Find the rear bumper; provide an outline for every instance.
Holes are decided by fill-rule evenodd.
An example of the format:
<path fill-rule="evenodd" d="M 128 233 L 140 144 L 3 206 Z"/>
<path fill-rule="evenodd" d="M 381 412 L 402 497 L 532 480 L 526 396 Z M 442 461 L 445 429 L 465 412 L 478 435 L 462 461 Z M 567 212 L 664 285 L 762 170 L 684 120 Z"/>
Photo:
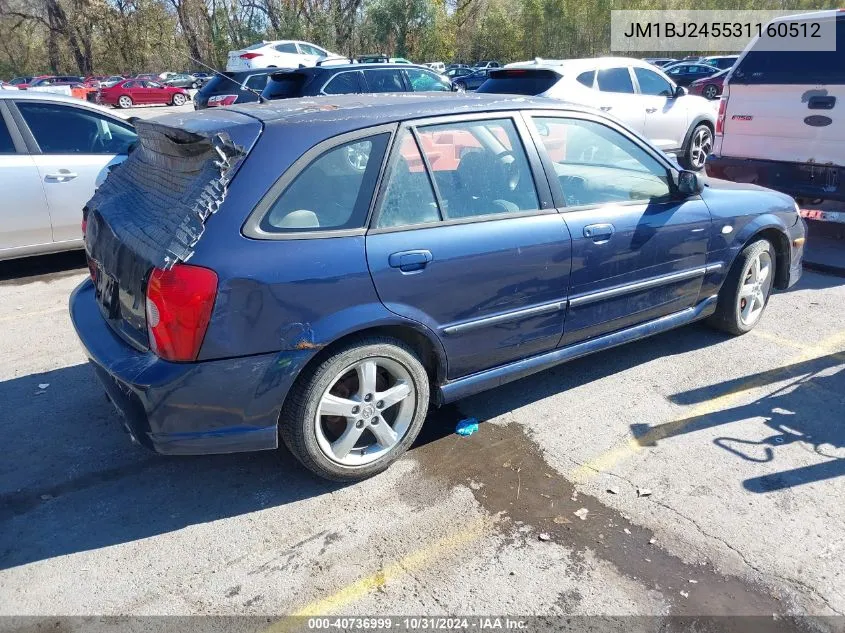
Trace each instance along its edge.
<path fill-rule="evenodd" d="M 74 290 L 70 299 L 71 319 L 91 364 L 133 438 L 143 446 L 162 454 L 208 454 L 273 449 L 278 446 L 277 423 L 281 406 L 290 387 L 309 357 L 308 352 L 285 352 L 230 359 L 187 363 L 174 363 L 162 360 L 154 354 L 137 350 L 115 334 L 102 317 L 96 302 L 93 284 L 88 279 Z"/>
<path fill-rule="evenodd" d="M 834 200 L 845 201 L 845 168 L 837 166 L 806 164 L 720 156 L 714 154 L 709 156 L 706 162 L 706 171 L 709 176 L 736 182 L 751 183 L 783 192 L 797 198 Z"/>

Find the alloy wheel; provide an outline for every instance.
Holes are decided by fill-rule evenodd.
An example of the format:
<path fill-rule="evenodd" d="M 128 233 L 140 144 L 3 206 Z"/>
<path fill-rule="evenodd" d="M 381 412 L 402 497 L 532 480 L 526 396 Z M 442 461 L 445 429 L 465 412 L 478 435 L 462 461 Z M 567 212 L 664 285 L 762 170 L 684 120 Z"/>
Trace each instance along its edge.
<path fill-rule="evenodd" d="M 737 307 L 739 320 L 746 326 L 753 326 L 761 317 L 772 283 L 772 260 L 769 251 L 763 251 L 748 262 L 742 276 L 743 280 L 739 290 L 739 300 Z"/>
<path fill-rule="evenodd" d="M 703 96 L 709 100 L 715 99 L 718 94 L 718 88 L 714 85 L 711 84 L 706 86 L 703 91 Z"/>
<path fill-rule="evenodd" d="M 371 463 L 381 458 L 402 441 L 411 426 L 417 406 L 417 395 L 410 372 L 398 361 L 384 357 L 370 357 L 346 368 L 339 373 L 322 395 L 314 421 L 314 428 L 318 445 L 327 458 L 345 466 L 359 466 Z"/>
<path fill-rule="evenodd" d="M 124 95 L 119 98 L 118 102 L 121 108 L 125 108 L 123 109 L 130 108 L 132 105 L 132 101 L 130 97 Z"/>
<path fill-rule="evenodd" d="M 713 137 L 709 128 L 702 125 L 694 132 L 694 136 L 691 143 L 690 157 L 690 161 L 694 169 L 701 169 L 704 165 L 707 157 L 711 151 L 713 146 Z"/>
<path fill-rule="evenodd" d="M 174 105 L 179 106 L 183 105 L 185 103 L 185 99 L 183 95 L 179 94 L 175 94 L 177 95 L 174 95 L 173 100 Z"/>

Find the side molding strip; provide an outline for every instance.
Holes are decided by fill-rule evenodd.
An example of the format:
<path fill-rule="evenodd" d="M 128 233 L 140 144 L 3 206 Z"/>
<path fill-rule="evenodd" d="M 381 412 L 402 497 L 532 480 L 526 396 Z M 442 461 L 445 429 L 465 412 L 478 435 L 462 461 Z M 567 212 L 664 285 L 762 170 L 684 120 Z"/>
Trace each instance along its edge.
<path fill-rule="evenodd" d="M 476 329 L 495 325 L 516 320 L 523 318 L 561 311 L 566 308 L 566 301 L 558 301 L 553 303 L 517 310 L 497 315 L 487 317 L 450 326 L 444 328 L 443 332 L 448 335 L 459 334 Z"/>
<path fill-rule="evenodd" d="M 703 300 L 697 305 L 669 315 L 622 330 L 552 351 L 464 377 L 442 385 L 439 390 L 439 403 L 444 404 L 449 403 L 484 390 L 504 384 L 550 368 L 564 362 L 660 333 L 682 326 L 710 315 L 715 310 L 718 297 L 714 295 Z"/>
<path fill-rule="evenodd" d="M 628 294 L 698 277 L 705 275 L 709 267 L 696 268 L 660 276 L 633 283 L 618 286 L 598 291 L 584 293 L 570 297 L 569 302 L 570 306 L 576 307 Z"/>

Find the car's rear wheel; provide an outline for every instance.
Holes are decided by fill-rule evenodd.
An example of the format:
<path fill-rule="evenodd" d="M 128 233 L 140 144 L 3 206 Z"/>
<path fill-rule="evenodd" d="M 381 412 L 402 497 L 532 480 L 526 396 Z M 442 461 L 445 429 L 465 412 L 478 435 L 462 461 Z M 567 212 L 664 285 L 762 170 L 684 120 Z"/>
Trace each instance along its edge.
<path fill-rule="evenodd" d="M 354 481 L 366 478 L 384 470 L 407 450 L 418 434 L 426 415 L 429 402 L 429 381 L 425 369 L 413 351 L 400 341 L 381 337 L 361 339 L 337 350 L 320 363 L 313 371 L 299 379 L 288 396 L 280 418 L 280 434 L 285 444 L 303 465 L 322 477 L 338 481 Z"/>
<path fill-rule="evenodd" d="M 132 98 L 127 95 L 121 95 L 118 100 L 118 106 L 123 109 L 127 109 L 133 107 L 133 102 Z"/>
<path fill-rule="evenodd" d="M 172 100 L 172 104 L 175 106 L 181 106 L 185 104 L 186 100 L 185 96 L 179 93 L 173 95 Z"/>
<path fill-rule="evenodd" d="M 193 82 L 191 85 L 192 90 L 193 89 L 197 89 L 198 87 L 198 86 L 197 82 Z"/>
<path fill-rule="evenodd" d="M 703 96 L 708 99 L 711 100 L 715 99 L 719 94 L 719 90 L 717 86 L 713 84 L 709 84 L 705 86 L 702 92 Z"/>
<path fill-rule="evenodd" d="M 708 125 L 701 123 L 696 126 L 690 136 L 685 149 L 682 162 L 685 168 L 698 171 L 704 167 L 706 159 L 712 150 L 713 146 L 713 133 L 711 129 Z"/>
<path fill-rule="evenodd" d="M 761 319 L 770 296 L 775 274 L 775 253 L 769 240 L 760 239 L 745 247 L 734 263 L 719 293 L 717 308 L 709 323 L 717 328 L 736 335 L 744 334 L 754 328 Z"/>

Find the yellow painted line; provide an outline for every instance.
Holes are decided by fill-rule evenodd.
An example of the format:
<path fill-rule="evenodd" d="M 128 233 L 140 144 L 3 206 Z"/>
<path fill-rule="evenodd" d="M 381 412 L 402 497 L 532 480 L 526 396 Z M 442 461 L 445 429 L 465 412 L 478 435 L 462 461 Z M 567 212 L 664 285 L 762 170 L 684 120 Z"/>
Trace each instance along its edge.
<path fill-rule="evenodd" d="M 790 359 L 788 364 L 775 369 L 754 375 L 722 395 L 700 403 L 686 410 L 683 417 L 654 427 L 639 438 L 629 437 L 625 443 L 613 448 L 573 470 L 569 475 L 570 480 L 577 483 L 584 483 L 596 475 L 608 470 L 621 461 L 635 454 L 658 441 L 674 435 L 696 420 L 731 406 L 743 398 L 746 392 L 786 378 L 790 375 L 790 368 L 794 365 L 829 356 L 845 362 L 845 330 L 829 337 L 814 345 L 800 345 L 801 353 Z"/>
<path fill-rule="evenodd" d="M 68 312 L 68 305 L 63 305 L 52 308 L 31 312 L 16 312 L 12 314 L 4 315 L 0 316 L 0 322 L 6 322 L 13 321 L 52 314 L 60 312 Z"/>
<path fill-rule="evenodd" d="M 801 350 L 806 350 L 810 345 L 782 337 L 776 334 L 762 330 L 754 329 L 749 333 L 754 336 L 774 343 L 778 345 Z"/>
<path fill-rule="evenodd" d="M 429 545 L 419 549 L 363 578 L 343 587 L 330 596 L 315 601 L 290 614 L 295 617 L 314 616 L 334 613 L 384 586 L 388 582 L 412 571 L 422 569 L 443 558 L 445 554 L 465 544 L 475 540 L 482 535 L 490 524 L 490 520 L 485 518 L 473 522 L 456 532 L 451 533 Z M 262 633 L 279 633 L 290 630 L 297 624 L 289 620 L 279 620 L 268 627 Z"/>

